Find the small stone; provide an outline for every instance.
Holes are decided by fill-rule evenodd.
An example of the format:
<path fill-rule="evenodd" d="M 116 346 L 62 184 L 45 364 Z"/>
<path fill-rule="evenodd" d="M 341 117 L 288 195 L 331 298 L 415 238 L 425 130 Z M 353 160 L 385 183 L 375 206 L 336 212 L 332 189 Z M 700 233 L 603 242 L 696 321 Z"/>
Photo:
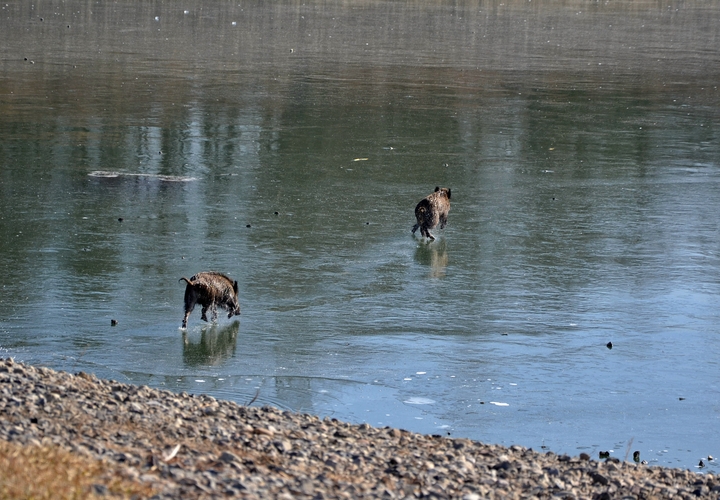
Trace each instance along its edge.
<path fill-rule="evenodd" d="M 224 463 L 228 463 L 239 462 L 239 458 L 234 454 L 230 452 L 227 451 L 223 451 L 218 458 L 219 461 Z"/>
<path fill-rule="evenodd" d="M 273 444 L 281 453 L 286 453 L 292 450 L 292 443 L 288 440 L 281 440 L 277 441 L 274 441 Z"/>
<path fill-rule="evenodd" d="M 609 479 L 605 476 L 601 474 L 597 473 L 593 473 L 592 472 L 591 477 L 592 478 L 594 483 L 598 483 L 604 486 L 609 484 Z"/>
<path fill-rule="evenodd" d="M 267 429 L 260 427 L 258 427 L 253 429 L 254 434 L 270 436 L 270 437 L 274 436 L 275 433 L 271 429 Z"/>
<path fill-rule="evenodd" d="M 104 496 L 108 495 L 109 491 L 108 487 L 106 485 L 100 484 L 93 484 L 92 487 L 93 493 L 100 496 Z"/>
<path fill-rule="evenodd" d="M 138 403 L 136 402 L 131 402 L 128 406 L 129 410 L 132 412 L 141 414 L 144 413 L 143 407 Z"/>

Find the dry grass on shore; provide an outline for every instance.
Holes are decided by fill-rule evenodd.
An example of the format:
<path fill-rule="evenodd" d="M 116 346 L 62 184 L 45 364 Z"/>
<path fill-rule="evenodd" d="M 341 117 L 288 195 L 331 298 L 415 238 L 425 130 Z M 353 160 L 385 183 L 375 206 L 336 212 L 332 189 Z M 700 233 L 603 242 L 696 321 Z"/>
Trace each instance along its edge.
<path fill-rule="evenodd" d="M 75 455 L 55 446 L 21 445 L 0 440 L 0 500 L 13 499 L 56 500 L 114 498 L 130 498 L 134 496 L 146 499 L 156 493 L 151 487 L 119 477 L 109 463 Z"/>

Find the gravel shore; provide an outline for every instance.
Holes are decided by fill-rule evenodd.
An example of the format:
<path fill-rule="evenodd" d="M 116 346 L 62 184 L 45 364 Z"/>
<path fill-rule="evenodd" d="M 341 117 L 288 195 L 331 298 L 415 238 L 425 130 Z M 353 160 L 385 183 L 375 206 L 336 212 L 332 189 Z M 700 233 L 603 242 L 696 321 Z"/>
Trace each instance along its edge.
<path fill-rule="evenodd" d="M 417 434 L 393 428 L 375 428 L 366 424 L 356 425 L 265 407 L 246 407 L 204 395 L 186 395 L 100 379 L 82 372 L 75 375 L 21 364 L 9 359 L 0 360 L 0 439 L 28 445 L 52 444 L 91 458 L 109 461 L 122 476 L 155 486 L 156 498 L 395 498 L 639 498 L 720 498 L 720 480 L 709 474 L 623 462 L 616 459 L 597 461 L 585 455 L 574 457 L 538 452 L 518 446 L 504 447 L 467 440 Z"/>

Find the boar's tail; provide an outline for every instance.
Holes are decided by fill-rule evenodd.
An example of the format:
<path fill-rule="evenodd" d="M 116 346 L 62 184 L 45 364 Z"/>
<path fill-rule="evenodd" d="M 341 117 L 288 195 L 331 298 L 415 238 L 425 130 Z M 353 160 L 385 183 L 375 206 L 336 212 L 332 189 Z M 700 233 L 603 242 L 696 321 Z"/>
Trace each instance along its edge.
<path fill-rule="evenodd" d="M 185 277 L 183 277 L 179 279 L 179 281 L 183 281 L 184 280 L 187 284 L 192 285 L 192 282 Z"/>

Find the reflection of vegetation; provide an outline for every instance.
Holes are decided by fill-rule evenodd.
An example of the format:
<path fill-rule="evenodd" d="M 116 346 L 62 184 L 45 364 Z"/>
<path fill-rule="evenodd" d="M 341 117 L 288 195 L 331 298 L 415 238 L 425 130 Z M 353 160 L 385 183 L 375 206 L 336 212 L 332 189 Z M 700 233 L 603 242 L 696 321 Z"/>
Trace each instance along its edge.
<path fill-rule="evenodd" d="M 187 332 L 183 332 L 183 360 L 185 364 L 190 366 L 201 365 L 218 365 L 234 355 L 235 351 L 240 322 L 235 320 L 230 325 L 222 326 L 215 324 L 204 327 L 201 332 L 201 336 L 199 342 L 193 343 L 189 338 Z"/>
<path fill-rule="evenodd" d="M 444 238 L 425 244 L 419 244 L 415 253 L 415 260 L 421 264 L 426 265 L 430 267 L 430 276 L 434 278 L 440 278 L 445 276 L 448 260 L 447 243 Z"/>
<path fill-rule="evenodd" d="M 334 265 L 337 258 L 353 259 L 400 231 L 394 226 L 411 221 L 416 196 L 437 184 L 456 186 L 477 215 L 500 229 L 529 214 L 537 218 L 527 227 L 537 243 L 555 238 L 557 249 L 576 249 L 578 205 L 589 214 L 605 212 L 586 202 L 598 186 L 588 185 L 573 204 L 566 189 L 562 203 L 550 203 L 569 181 L 640 178 L 653 170 L 652 162 L 684 154 L 691 162 L 713 165 L 717 156 L 717 66 L 710 63 L 719 9 L 679 2 L 529 2 L 525 0 L 398 3 L 358 0 L 351 6 L 341 2 L 282 0 L 268 3 L 217 3 L 210 22 L 193 7 L 186 13 L 172 5 L 134 4 L 126 11 L 100 3 L 79 29 L 46 30 L 47 23 L 6 22 L 8 53 L 29 53 L 39 62 L 4 66 L 0 83 L 1 190 L 0 212 L 14 215 L 0 219 L 1 260 L 11 297 L 30 280 L 47 283 L 45 295 L 28 296 L 27 308 L 36 308 L 55 293 L 77 308 L 104 301 L 145 302 L 167 307 L 175 299 L 163 295 L 167 280 L 215 253 L 224 269 L 241 266 L 240 250 L 249 243 L 260 257 L 275 258 L 277 276 L 288 276 L 310 254 L 318 265 Z M 442 275 L 446 253 L 433 245 L 419 250 L 418 260 L 436 258 L 435 275 Z M 285 291 L 292 296 L 320 282 L 302 277 Z M 592 251 L 598 241 L 586 238 L 599 222 L 587 216 L 583 244 Z M 128 179 L 87 177 L 92 171 L 122 171 Z M 566 266 L 567 252 L 532 254 Z M 162 30 L 138 29 L 157 16 L 162 20 Z M 118 35 L 134 51 L 117 53 Z M 198 178 L 190 184 L 148 180 Z M 484 202 L 497 213 L 479 214 Z M 666 145 L 688 145 L 685 153 Z M 271 275 L 266 283 L 288 283 Z"/>

